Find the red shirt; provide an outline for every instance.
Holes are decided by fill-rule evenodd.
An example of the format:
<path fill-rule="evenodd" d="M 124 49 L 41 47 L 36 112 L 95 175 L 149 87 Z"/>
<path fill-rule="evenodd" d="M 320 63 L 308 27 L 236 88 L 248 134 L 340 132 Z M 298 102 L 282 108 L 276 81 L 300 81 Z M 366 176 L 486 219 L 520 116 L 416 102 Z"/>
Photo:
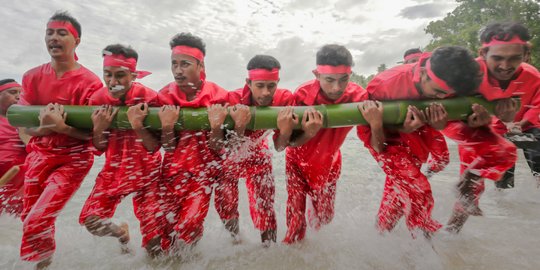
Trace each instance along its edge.
<path fill-rule="evenodd" d="M 267 156 L 264 151 L 268 149 L 268 143 L 266 138 L 260 139 L 269 131 L 263 130 L 256 130 L 254 131 L 248 130 L 245 131 L 245 136 L 250 138 L 251 142 L 257 142 L 251 145 L 250 146 L 248 152 L 250 155 L 248 158 L 254 161 L 259 158 L 264 158 L 262 157 Z M 228 103 L 232 106 L 233 105 L 240 104 L 248 106 L 253 106 L 255 105 L 252 99 L 251 89 L 246 85 L 244 88 L 241 88 L 234 91 L 228 92 L 227 99 Z M 271 106 L 292 106 L 294 102 L 293 94 L 289 90 L 285 89 L 276 89 L 273 98 Z"/>
<path fill-rule="evenodd" d="M 58 103 L 64 105 L 88 105 L 88 99 L 93 93 L 102 87 L 100 79 L 93 73 L 81 65 L 79 69 L 66 72 L 61 78 L 57 78 L 56 73 L 49 62 L 28 71 L 24 74 L 22 81 L 23 90 L 20 99 L 19 104 L 26 105 L 46 105 L 50 103 Z M 88 147 L 88 142 L 79 140 L 62 134 L 54 133 L 50 135 L 38 137 L 32 137 L 28 145 L 29 150 L 36 150 L 58 154 L 66 154 L 85 151 L 87 147 L 81 147 L 81 143 Z"/>
<path fill-rule="evenodd" d="M 107 179 L 113 179 L 115 183 L 111 183 L 106 192 L 111 195 L 128 194 L 144 186 L 149 184 L 150 180 L 155 179 L 159 171 L 161 160 L 161 155 L 157 148 L 153 151 L 148 151 L 133 130 L 126 130 L 112 129 L 109 134 L 107 147 L 105 152 L 106 160 L 100 175 L 104 173 L 114 174 Z M 103 87 L 90 97 L 90 105 L 101 105 L 130 106 L 145 102 L 152 106 L 157 106 L 157 92 L 141 84 L 134 82 L 131 88 L 126 92 L 124 100 L 114 98 L 110 95 L 107 87 Z"/>
<path fill-rule="evenodd" d="M 9 124 L 7 118 L 0 116 L 0 171 L 0 176 L 2 175 L 14 165 L 20 165 L 24 163 L 27 154 L 25 150 L 25 145 L 20 139 L 17 129 Z"/>
<path fill-rule="evenodd" d="M 506 89 L 501 88 L 498 80 L 489 76 L 489 72 L 485 60 L 479 57 L 477 60 L 484 74 L 483 80 L 478 90 L 486 99 L 491 100 L 514 97 L 520 97 L 521 101 L 521 107 L 515 117 L 514 121 L 517 122 L 524 119 L 533 124 L 528 128 L 535 126 L 540 128 L 540 123 L 539 119 L 540 111 L 540 72 L 534 67 L 523 62 L 518 68 L 512 80 Z M 498 119 L 494 117 L 493 126 L 499 133 L 506 133 L 506 126 Z"/>
<path fill-rule="evenodd" d="M 179 131 L 178 142 L 174 152 L 165 152 L 163 163 L 163 176 L 167 178 L 175 176 L 179 174 L 198 175 L 202 173 L 208 177 L 213 177 L 221 170 L 220 157 L 208 147 L 209 131 Z M 227 91 L 212 82 L 204 81 L 194 100 L 188 101 L 185 93 L 180 90 L 176 82 L 172 82 L 160 90 L 158 97 L 161 105 L 179 105 L 182 107 L 196 108 L 205 107 L 218 103 L 224 103 L 227 96 Z M 209 171 L 211 175 L 208 175 Z"/>
<path fill-rule="evenodd" d="M 368 85 L 366 89 L 371 100 L 376 100 L 380 101 L 389 100 L 415 100 L 423 98 L 416 86 L 420 81 L 420 62 L 414 64 L 400 65 L 378 74 Z M 396 145 L 405 144 L 409 146 L 413 154 L 423 162 L 426 162 L 429 156 L 432 143 L 442 143 L 434 140 L 424 140 L 423 138 L 435 131 L 430 126 L 425 126 L 411 133 L 405 133 L 384 129 L 385 136 L 387 145 Z M 370 144 L 371 132 L 369 125 L 359 125 L 357 131 L 357 136 L 361 139 L 372 154 L 376 153 Z"/>
<path fill-rule="evenodd" d="M 340 128 L 323 128 L 310 140 L 305 144 L 298 147 L 288 147 L 286 154 L 290 159 L 303 169 L 303 173 L 307 175 L 307 179 L 312 179 L 312 181 L 316 179 L 326 179 L 329 172 L 329 168 L 336 162 L 340 162 L 340 148 L 349 132 L 354 127 L 342 127 Z M 334 104 L 360 102 L 368 98 L 367 92 L 360 86 L 354 83 L 349 82 L 342 96 L 336 100 L 331 100 L 326 97 L 322 91 L 318 80 L 312 80 L 300 86 L 294 93 L 295 106 L 308 106 L 324 104 Z M 310 183 L 311 187 L 322 186 L 323 183 Z"/>

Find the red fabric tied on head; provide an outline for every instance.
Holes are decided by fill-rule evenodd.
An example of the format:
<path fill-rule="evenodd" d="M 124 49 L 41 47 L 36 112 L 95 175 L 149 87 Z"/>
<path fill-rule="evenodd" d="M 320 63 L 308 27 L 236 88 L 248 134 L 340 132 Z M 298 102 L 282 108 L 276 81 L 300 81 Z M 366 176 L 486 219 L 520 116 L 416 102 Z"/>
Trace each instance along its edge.
<path fill-rule="evenodd" d="M 518 35 L 514 35 L 514 37 L 509 40 L 505 41 L 506 40 L 499 40 L 494 37 L 495 38 L 492 38 L 490 42 L 482 44 L 482 48 L 484 48 L 495 45 L 506 44 L 519 44 L 526 45 L 527 43 L 527 42 L 521 39 Z"/>
<path fill-rule="evenodd" d="M 126 68 L 130 71 L 136 73 L 137 73 L 137 78 L 143 78 L 151 74 L 151 72 L 146 71 L 142 71 L 136 70 L 137 60 L 134 58 L 126 58 L 125 56 L 117 54 L 113 54 L 109 55 L 105 55 L 104 58 L 103 66 L 109 66 L 122 67 Z"/>
<path fill-rule="evenodd" d="M 0 85 L 0 92 L 1 92 L 8 89 L 16 87 L 18 87 L 22 88 L 22 87 L 19 83 L 15 82 L 10 82 L 12 83 L 7 83 L 3 85 Z"/>
<path fill-rule="evenodd" d="M 316 71 L 320 74 L 340 74 L 345 73 L 350 74 L 352 71 L 351 66 L 341 65 L 337 66 L 325 65 L 317 65 L 317 67 Z"/>
<path fill-rule="evenodd" d="M 441 90 L 448 91 L 451 89 L 446 83 L 445 81 L 436 76 L 433 72 L 431 68 L 431 59 L 428 59 L 425 67 L 427 74 L 431 79 L 432 80 L 440 86 Z"/>
<path fill-rule="evenodd" d="M 278 68 L 274 68 L 270 70 L 264 69 L 253 69 L 248 71 L 249 79 L 252 81 L 275 81 L 279 80 L 279 70 Z"/>
<path fill-rule="evenodd" d="M 204 55 L 202 51 L 197 48 L 181 45 L 180 45 L 172 48 L 172 53 L 175 54 L 182 54 L 187 55 L 193 57 L 201 62 L 205 61 L 204 60 Z"/>
<path fill-rule="evenodd" d="M 416 57 L 421 57 L 423 53 L 419 52 L 420 53 L 416 53 L 410 54 L 404 57 L 404 61 L 407 61 Z"/>
<path fill-rule="evenodd" d="M 64 29 L 71 33 L 72 35 L 75 39 L 79 38 L 79 35 L 77 31 L 73 25 L 68 21 L 49 21 L 47 25 L 47 28 L 50 29 Z M 76 53 L 74 51 L 74 58 L 77 62 L 78 58 L 78 57 Z"/>

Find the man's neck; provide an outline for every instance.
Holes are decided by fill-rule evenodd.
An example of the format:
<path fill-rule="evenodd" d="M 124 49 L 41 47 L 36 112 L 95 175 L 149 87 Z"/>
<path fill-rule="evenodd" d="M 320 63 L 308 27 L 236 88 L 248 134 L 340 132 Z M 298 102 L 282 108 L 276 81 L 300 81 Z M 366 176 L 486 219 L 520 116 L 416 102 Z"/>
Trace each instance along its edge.
<path fill-rule="evenodd" d="M 78 69 L 80 66 L 74 59 L 64 60 L 60 60 L 52 59 L 51 61 L 51 65 L 54 70 L 55 70 L 57 77 L 58 78 L 60 78 L 67 72 Z"/>
<path fill-rule="evenodd" d="M 190 101 L 194 100 L 197 96 L 197 94 L 201 91 L 201 87 L 202 83 L 200 81 L 199 83 L 192 87 L 190 86 L 183 87 L 179 87 L 181 92 L 182 91 L 185 94 L 188 101 Z"/>

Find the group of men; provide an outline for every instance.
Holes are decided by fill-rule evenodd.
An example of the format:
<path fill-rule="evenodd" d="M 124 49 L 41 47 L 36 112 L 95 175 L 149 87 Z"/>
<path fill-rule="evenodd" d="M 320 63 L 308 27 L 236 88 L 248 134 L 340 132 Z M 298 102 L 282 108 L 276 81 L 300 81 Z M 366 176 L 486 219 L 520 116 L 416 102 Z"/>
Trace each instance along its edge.
<path fill-rule="evenodd" d="M 81 212 L 79 222 L 95 235 L 116 237 L 126 251 L 130 238 L 128 225 L 109 221 L 121 200 L 132 193 L 135 216 L 139 219 L 143 246 L 151 257 L 188 252 L 203 235 L 203 224 L 214 192 L 216 211 L 235 241 L 239 242 L 238 179 L 246 179 L 251 217 L 265 245 L 276 241 L 276 222 L 271 154 L 266 137 L 270 133 L 260 130 L 245 130 L 252 117 L 248 106 L 283 106 L 277 117 L 277 127 L 272 137 L 275 151 L 286 150 L 287 202 L 285 244 L 301 241 L 305 236 L 307 224 L 316 229 L 332 221 L 337 185 L 341 169 L 340 148 L 352 127 L 323 128 L 323 115 L 313 108 L 307 109 L 300 118 L 291 107 L 360 102 L 358 109 L 369 124 L 356 127 L 358 136 L 387 175 L 377 221 L 379 231 L 391 231 L 403 215 L 412 234 L 421 231 L 428 238 L 443 226 L 431 216 L 434 203 L 428 178 L 448 165 L 449 154 L 444 135 L 458 143 L 461 165 L 459 195 L 446 229 L 457 234 L 470 215 L 482 215 L 478 203 L 485 178 L 497 181 L 513 167 L 517 158 L 515 146 L 500 135 L 507 133 L 505 122 L 538 137 L 540 133 L 540 72 L 522 61 L 530 54 L 529 35 L 524 25 L 513 23 L 495 23 L 484 28 L 481 35 L 482 47 L 476 60 L 467 49 L 457 46 L 443 46 L 428 54 L 417 51 L 405 56 L 405 63 L 378 74 L 365 89 L 350 81 L 353 63 L 352 55 L 345 47 L 333 44 L 322 46 L 316 56 L 315 79 L 301 85 L 294 93 L 278 87 L 281 63 L 270 55 L 255 55 L 247 65 L 248 75 L 242 88 L 230 92 L 206 79 L 205 60 L 206 48 L 202 39 L 189 33 L 176 34 L 170 41 L 173 81 L 157 92 L 135 81 L 150 73 L 136 69 L 138 54 L 130 47 L 118 44 L 107 46 L 103 51 L 103 84 L 97 76 L 77 62 L 76 49 L 81 40 L 81 25 L 66 12 L 57 12 L 47 23 L 45 42 L 52 61 L 25 72 L 21 85 L 12 80 L 0 80 L 0 132 L 2 160 L 0 174 L 20 164 L 22 171 L 1 189 L 0 202 L 2 211 L 19 214 L 23 222 L 23 234 L 20 252 L 23 260 L 36 262 L 37 269 L 50 265 L 55 248 L 54 231 L 56 217 L 78 188 L 92 166 L 94 155 L 105 154 L 105 163 Z M 474 104 L 466 121 L 449 121 L 445 107 L 435 101 L 424 111 L 410 105 L 402 126 L 384 126 L 382 120 L 384 105 L 379 101 L 394 100 L 440 99 L 480 94 L 497 104 L 493 116 L 482 105 Z M 31 136 L 25 150 L 16 130 L 7 123 L 5 116 L 7 108 L 14 103 L 25 105 L 46 105 L 39 115 L 40 127 L 21 130 Z M 176 129 L 181 108 L 201 108 L 208 108 L 210 131 L 189 131 Z M 92 115 L 93 131 L 80 130 L 65 123 L 66 114 L 62 105 L 99 105 Z M 110 128 L 119 106 L 129 106 L 127 114 L 132 130 L 119 130 Z M 143 122 L 151 106 L 159 107 L 160 131 L 146 129 Z M 540 179 L 540 153 L 534 149 L 526 149 L 525 153 L 535 176 Z M 229 115 L 235 123 L 232 130 L 224 129 L 224 121 Z M 511 97 L 521 97 L 521 106 Z M 420 170 L 424 163 L 428 164 L 427 171 Z"/>

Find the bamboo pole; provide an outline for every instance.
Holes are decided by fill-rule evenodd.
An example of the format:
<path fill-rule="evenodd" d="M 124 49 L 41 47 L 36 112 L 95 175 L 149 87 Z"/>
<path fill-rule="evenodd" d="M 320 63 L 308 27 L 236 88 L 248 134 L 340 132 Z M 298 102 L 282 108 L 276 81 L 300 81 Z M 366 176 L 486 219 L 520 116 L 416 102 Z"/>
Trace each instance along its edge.
<path fill-rule="evenodd" d="M 459 97 L 450 99 L 414 101 L 384 101 L 383 123 L 387 125 L 397 125 L 402 124 L 405 118 L 408 105 L 413 105 L 423 110 L 433 102 L 441 103 L 446 108 L 450 120 L 463 120 L 472 113 L 471 105 L 475 103 L 482 105 L 492 113 L 496 104 L 479 97 Z M 345 104 L 321 105 L 312 106 L 324 115 L 324 127 L 328 128 L 359 125 L 367 123 L 357 108 L 358 103 L 349 103 Z M 27 106 L 13 105 L 8 109 L 7 116 L 9 123 L 16 127 L 39 127 L 39 111 L 43 106 Z M 210 129 L 206 108 L 182 108 L 176 127 L 177 130 L 206 130 Z M 268 129 L 275 129 L 277 125 L 277 115 L 282 107 L 250 107 L 252 118 L 247 128 L 251 130 Z M 100 106 L 64 106 L 67 116 L 66 123 L 71 126 L 83 129 L 92 129 L 91 112 Z M 131 127 L 127 118 L 127 107 L 121 107 L 112 124 L 112 128 L 121 129 L 130 129 Z M 161 124 L 157 113 L 159 108 L 155 107 L 149 109 L 149 114 L 143 123 L 151 129 L 161 129 Z M 297 106 L 294 110 L 301 120 L 302 114 L 309 106 Z M 229 129 L 235 128 L 232 120 L 229 115 L 225 122 L 225 127 Z M 295 128 L 300 129 L 300 124 Z"/>

